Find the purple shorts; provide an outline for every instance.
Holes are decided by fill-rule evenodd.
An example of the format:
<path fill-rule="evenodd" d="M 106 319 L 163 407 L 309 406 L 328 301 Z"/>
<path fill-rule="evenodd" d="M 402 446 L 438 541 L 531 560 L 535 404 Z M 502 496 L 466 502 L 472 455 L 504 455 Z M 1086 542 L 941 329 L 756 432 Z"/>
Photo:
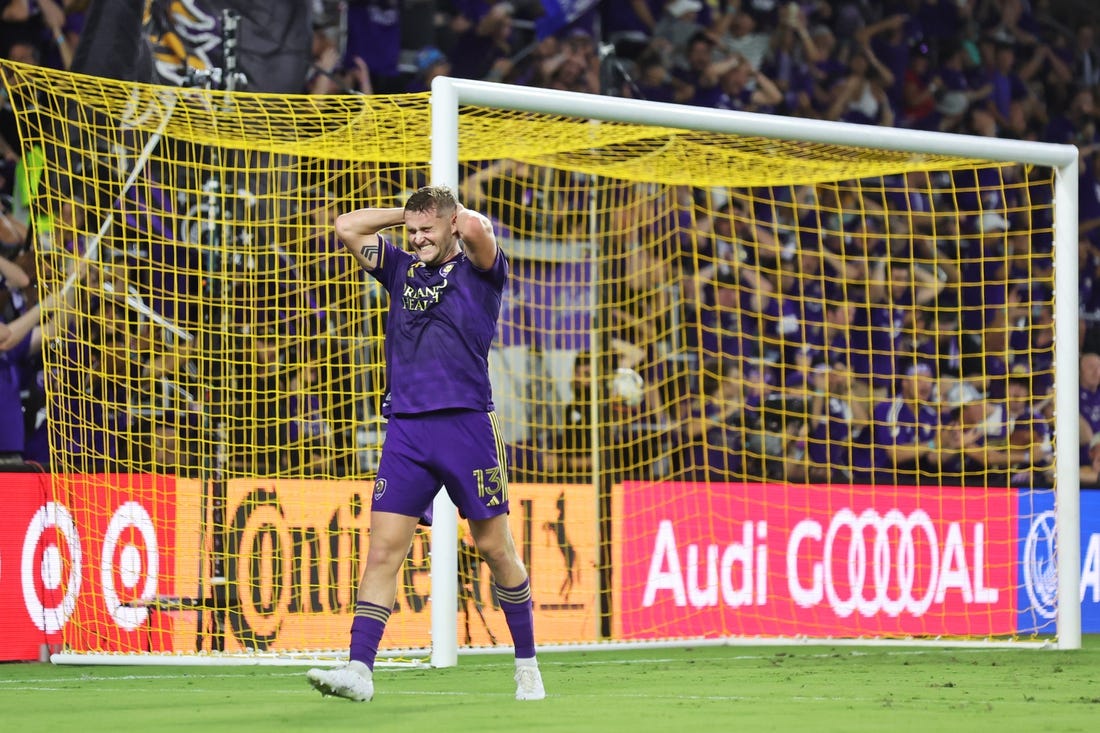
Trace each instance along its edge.
<path fill-rule="evenodd" d="M 462 517 L 477 520 L 486 519 L 508 512 L 508 496 L 504 442 L 497 427 L 495 414 L 466 410 L 448 410 L 415 415 L 392 416 L 389 420 L 373 494 L 372 510 L 418 517 L 426 524 L 431 525 L 431 505 L 439 490 L 445 486 L 451 499 L 460 511 Z"/>

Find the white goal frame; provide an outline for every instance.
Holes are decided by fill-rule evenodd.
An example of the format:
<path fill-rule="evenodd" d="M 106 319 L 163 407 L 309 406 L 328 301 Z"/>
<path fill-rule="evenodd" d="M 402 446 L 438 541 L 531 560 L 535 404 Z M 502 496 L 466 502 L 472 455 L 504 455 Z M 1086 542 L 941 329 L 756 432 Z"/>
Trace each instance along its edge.
<path fill-rule="evenodd" d="M 671 128 L 906 152 L 916 155 L 929 154 L 1054 167 L 1055 359 L 1055 434 L 1058 445 L 1076 447 L 1079 441 L 1078 406 L 1078 228 L 1077 223 L 1078 151 L 1075 146 L 853 124 L 714 109 L 443 77 L 436 77 L 431 87 L 431 182 L 458 188 L 459 179 L 459 106 L 464 104 L 503 110 L 575 116 L 584 119 L 640 124 Z M 1055 518 L 1057 530 L 1057 649 L 1076 649 L 1081 647 L 1079 459 L 1075 450 L 1060 449 L 1055 456 Z M 451 609 L 457 609 L 457 511 L 444 491 L 435 500 L 431 544 L 431 665 L 440 668 L 458 664 L 457 623 Z"/>
<path fill-rule="evenodd" d="M 541 651 L 739 644 L 752 645 L 810 644 L 895 646 L 922 643 L 945 647 L 961 646 L 1077 649 L 1081 647 L 1080 534 L 1078 388 L 1078 242 L 1077 209 L 1079 153 L 1075 146 L 880 127 L 687 106 L 442 77 L 433 79 L 431 94 L 431 173 L 432 183 L 459 186 L 459 105 L 568 116 L 589 120 L 642 124 L 658 127 L 906 152 L 915 156 L 936 155 L 1045 166 L 1054 168 L 1054 262 L 1055 266 L 1054 365 L 1057 375 L 1055 401 L 1055 433 L 1058 446 L 1055 457 L 1055 500 L 1057 588 L 1056 641 L 1020 642 L 987 639 L 918 641 L 901 639 L 730 638 L 581 643 L 539 646 Z M 435 501 L 431 543 L 431 631 L 430 666 L 455 667 L 458 657 L 458 515 L 446 492 L 440 492 Z M 293 654 L 199 655 L 56 653 L 49 656 L 54 664 L 231 665 L 265 665 L 340 664 L 347 657 L 345 650 Z M 462 655 L 509 653 L 510 645 L 460 650 Z M 424 654 L 422 650 L 385 650 L 382 654 Z"/>

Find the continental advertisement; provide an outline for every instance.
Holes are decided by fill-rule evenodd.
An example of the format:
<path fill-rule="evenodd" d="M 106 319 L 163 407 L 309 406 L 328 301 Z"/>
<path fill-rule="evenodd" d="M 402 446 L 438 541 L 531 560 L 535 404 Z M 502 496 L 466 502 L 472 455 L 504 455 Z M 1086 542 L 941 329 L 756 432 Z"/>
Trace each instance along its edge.
<path fill-rule="evenodd" d="M 0 659 L 38 659 L 42 646 L 64 643 L 74 649 L 105 651 L 147 651 L 341 649 L 347 647 L 355 593 L 368 545 L 370 483 L 352 481 L 292 480 L 233 480 L 220 491 L 205 490 L 200 481 L 159 476 L 41 476 L 14 474 L 0 477 L 6 488 L 6 511 L 0 517 L 0 628 L 7 640 Z M 511 484 L 511 524 L 518 547 L 530 569 L 539 639 L 545 643 L 596 640 L 599 632 L 596 562 L 597 524 L 590 486 Z M 417 533 L 400 578 L 398 596 L 382 645 L 388 649 L 430 646 L 430 533 L 424 528 Z M 478 645 L 512 643 L 487 570 L 466 538 L 459 545 L 459 596 L 456 619 L 460 643 Z"/>

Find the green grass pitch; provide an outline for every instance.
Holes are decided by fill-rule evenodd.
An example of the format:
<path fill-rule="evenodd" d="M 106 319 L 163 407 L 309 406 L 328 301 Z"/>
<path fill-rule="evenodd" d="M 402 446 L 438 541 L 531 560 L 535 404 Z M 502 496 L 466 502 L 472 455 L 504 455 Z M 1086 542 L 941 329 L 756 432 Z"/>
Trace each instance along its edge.
<path fill-rule="evenodd" d="M 539 656 L 549 698 L 539 702 L 514 702 L 511 658 L 502 655 L 462 657 L 454 669 L 380 669 L 376 675 L 376 697 L 369 705 L 322 697 L 306 684 L 303 667 L 82 667 L 24 663 L 0 665 L 0 729 L 13 732 L 186 731 L 209 733 L 271 733 L 275 731 L 429 731 L 433 733 L 511 731 L 669 731 L 676 733 L 740 731 L 921 731 L 925 733 L 1041 731 L 1095 731 L 1100 729 L 1100 637 L 1086 637 L 1084 649 L 1070 652 L 1028 649 L 815 646 L 666 648 L 646 650 L 548 653 Z"/>

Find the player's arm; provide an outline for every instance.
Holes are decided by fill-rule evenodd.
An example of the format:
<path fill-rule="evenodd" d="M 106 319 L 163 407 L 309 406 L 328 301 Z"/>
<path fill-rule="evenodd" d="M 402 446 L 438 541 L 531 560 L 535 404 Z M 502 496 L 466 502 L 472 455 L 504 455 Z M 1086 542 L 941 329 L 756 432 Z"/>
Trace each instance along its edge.
<path fill-rule="evenodd" d="M 473 265 L 481 270 L 488 270 L 492 268 L 496 260 L 498 248 L 492 223 L 488 218 L 481 214 L 466 208 L 460 204 L 457 211 L 455 224 L 457 233 L 464 245 L 466 255 Z"/>
<path fill-rule="evenodd" d="M 393 208 L 364 208 L 340 215 L 336 220 L 335 229 L 337 236 L 346 248 L 366 270 L 375 270 L 381 263 L 381 240 L 377 233 L 387 228 L 404 223 L 404 210 L 401 206 Z"/>

